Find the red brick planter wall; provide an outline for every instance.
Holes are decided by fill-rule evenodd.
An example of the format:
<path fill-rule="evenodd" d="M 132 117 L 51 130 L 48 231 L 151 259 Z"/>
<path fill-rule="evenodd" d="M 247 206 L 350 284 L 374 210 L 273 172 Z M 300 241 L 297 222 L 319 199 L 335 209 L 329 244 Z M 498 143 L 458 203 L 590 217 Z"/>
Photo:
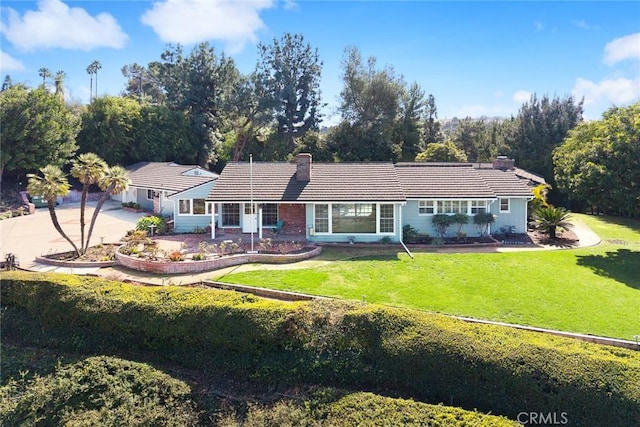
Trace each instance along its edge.
<path fill-rule="evenodd" d="M 198 261 L 189 260 L 176 262 L 164 261 L 153 261 L 135 257 L 129 256 L 116 252 L 116 257 L 118 264 L 134 270 L 148 272 L 168 274 L 195 273 L 215 270 L 227 267 L 248 263 L 270 263 L 281 264 L 295 262 L 311 258 L 317 256 L 321 251 L 321 247 L 316 247 L 311 250 L 303 253 L 291 254 L 243 254 L 233 255 Z"/>

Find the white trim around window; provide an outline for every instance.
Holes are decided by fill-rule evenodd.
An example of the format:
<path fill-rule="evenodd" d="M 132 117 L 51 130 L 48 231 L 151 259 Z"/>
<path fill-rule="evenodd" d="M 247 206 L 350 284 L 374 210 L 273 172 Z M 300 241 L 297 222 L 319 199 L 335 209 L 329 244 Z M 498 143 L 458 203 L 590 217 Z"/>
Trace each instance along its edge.
<path fill-rule="evenodd" d="M 206 203 L 205 199 L 178 199 L 178 215 L 185 216 L 199 216 L 210 215 L 210 212 L 207 212 Z"/>
<path fill-rule="evenodd" d="M 436 213 L 435 206 L 435 201 L 433 200 L 419 200 L 418 203 L 418 212 L 419 216 L 432 215 Z"/>
<path fill-rule="evenodd" d="M 358 202 L 352 203 L 320 203 L 314 204 L 313 213 L 314 234 L 319 235 L 351 234 L 376 235 L 395 235 L 397 231 L 396 226 L 396 203 L 370 203 Z M 355 220 L 357 217 L 366 222 L 366 218 L 373 217 L 375 221 L 375 230 L 371 227 L 370 231 L 346 230 L 339 228 L 341 227 L 352 225 L 347 219 Z M 339 220 L 344 220 L 345 224 L 336 225 Z M 339 214 L 344 211 L 344 217 Z M 337 232 L 334 228 L 338 228 Z"/>
<path fill-rule="evenodd" d="M 499 198 L 499 209 L 500 213 L 510 213 L 510 199 L 508 198 Z"/>

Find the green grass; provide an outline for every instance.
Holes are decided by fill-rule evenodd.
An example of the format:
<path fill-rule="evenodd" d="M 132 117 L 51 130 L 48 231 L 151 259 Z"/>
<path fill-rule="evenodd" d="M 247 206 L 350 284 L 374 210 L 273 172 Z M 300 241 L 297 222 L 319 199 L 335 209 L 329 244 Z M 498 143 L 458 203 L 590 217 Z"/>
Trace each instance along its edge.
<path fill-rule="evenodd" d="M 575 215 L 576 219 L 585 222 L 603 239 L 603 243 L 595 247 L 572 250 L 494 253 L 417 253 L 414 260 L 402 252 L 369 253 L 349 260 L 349 250 L 325 251 L 324 260 L 336 260 L 326 265 L 301 269 L 240 272 L 223 276 L 223 281 L 306 293 L 417 309 L 632 340 L 640 331 L 640 220 Z"/>

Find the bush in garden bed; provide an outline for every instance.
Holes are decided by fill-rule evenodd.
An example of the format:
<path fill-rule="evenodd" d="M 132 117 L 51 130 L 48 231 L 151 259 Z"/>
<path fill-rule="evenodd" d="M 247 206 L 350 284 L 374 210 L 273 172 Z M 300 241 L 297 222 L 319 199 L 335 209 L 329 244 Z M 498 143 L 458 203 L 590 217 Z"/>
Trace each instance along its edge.
<path fill-rule="evenodd" d="M 2 305 L 26 308 L 46 328 L 60 328 L 91 337 L 86 341 L 154 352 L 159 356 L 204 368 L 223 360 L 229 370 L 247 373 L 273 382 L 304 381 L 398 391 L 421 400 L 446 403 L 515 418 L 519 412 L 566 412 L 569 423 L 584 425 L 637 425 L 640 421 L 640 353 L 495 326 L 470 324 L 440 315 L 354 303 L 327 301 L 281 303 L 229 292 L 169 287 L 145 288 L 92 278 L 13 272 L 2 274 Z"/>

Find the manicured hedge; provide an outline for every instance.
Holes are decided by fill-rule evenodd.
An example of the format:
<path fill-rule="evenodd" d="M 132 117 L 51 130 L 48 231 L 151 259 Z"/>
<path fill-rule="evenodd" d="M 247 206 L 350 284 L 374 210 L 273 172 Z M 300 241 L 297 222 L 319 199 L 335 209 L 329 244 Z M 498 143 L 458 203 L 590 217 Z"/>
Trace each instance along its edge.
<path fill-rule="evenodd" d="M 305 381 L 353 387 L 393 390 L 421 400 L 451 404 L 516 419 L 520 413 L 563 414 L 572 425 L 640 425 L 640 353 L 495 326 L 469 324 L 443 316 L 363 304 L 322 301 L 307 303 L 281 303 L 229 292 L 169 287 L 146 288 L 78 276 L 30 274 L 12 271 L 2 275 L 2 305 L 24 307 L 46 327 L 67 329 L 75 334 L 84 330 L 83 339 L 108 345 L 153 351 L 157 355 L 173 359 L 179 353 L 181 362 L 203 367 L 224 361 L 229 367 L 271 381 Z"/>
<path fill-rule="evenodd" d="M 188 385 L 144 364 L 127 361 L 111 357 L 102 356 L 88 358 L 82 361 L 60 368 L 53 374 L 35 377 L 29 381 L 11 381 L 0 389 L 0 417 L 3 425 L 49 425 L 53 426 L 70 425 L 78 426 L 101 425 L 134 425 L 173 426 L 178 427 L 199 425 L 199 414 L 191 398 L 191 390 Z"/>

